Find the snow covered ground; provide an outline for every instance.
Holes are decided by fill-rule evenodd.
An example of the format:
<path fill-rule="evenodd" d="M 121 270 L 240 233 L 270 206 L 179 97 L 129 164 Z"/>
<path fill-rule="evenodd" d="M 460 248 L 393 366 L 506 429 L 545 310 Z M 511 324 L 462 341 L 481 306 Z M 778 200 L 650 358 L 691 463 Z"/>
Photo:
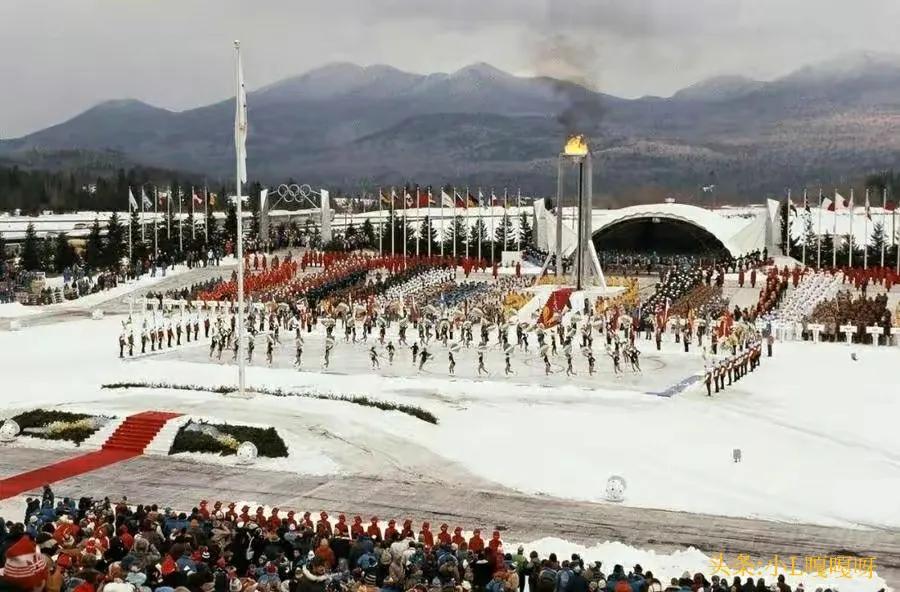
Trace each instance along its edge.
<path fill-rule="evenodd" d="M 80 298 L 47 305 L 35 306 L 25 306 L 19 303 L 8 303 L 0 304 L 0 319 L 26 317 L 50 311 L 75 309 L 84 310 L 97 305 L 126 295 L 135 290 L 148 288 L 169 277 L 178 276 L 190 270 L 185 265 L 179 265 L 172 269 L 168 269 L 165 278 L 160 272 L 155 276 L 146 274 L 134 281 L 122 282 L 114 288 L 87 295 Z M 55 278 L 50 278 L 47 283 L 47 287 L 62 287 L 62 276 Z"/>
<path fill-rule="evenodd" d="M 670 398 L 645 395 L 637 377 L 597 379 L 597 384 L 567 384 L 562 377 L 541 385 L 542 367 L 509 381 L 497 374 L 486 380 L 463 377 L 448 381 L 441 354 L 435 362 L 442 368 L 419 376 L 409 369 L 408 353 L 398 351 L 408 371 L 371 375 L 365 346 L 337 346 L 346 364 L 348 374 L 321 374 L 315 345 L 308 345 L 309 372 L 256 366 L 248 368 L 249 384 L 294 390 L 354 394 L 417 405 L 432 411 L 441 422 L 436 426 L 398 412 L 386 412 L 342 402 L 258 395 L 250 402 L 209 393 L 176 391 L 149 392 L 100 390 L 100 384 L 120 380 L 147 380 L 212 386 L 237 383 L 235 367 L 205 362 L 205 344 L 184 350 L 185 362 L 170 354 L 121 363 L 116 356 L 121 317 L 85 320 L 0 333 L 5 379 L 0 408 L 59 405 L 88 406 L 119 413 L 152 409 L 181 411 L 229 421 L 272 425 L 311 458 L 309 465 L 320 472 L 379 475 L 413 473 L 428 478 L 458 481 L 468 475 L 521 490 L 602 502 L 607 477 L 616 473 L 627 479 L 626 505 L 842 526 L 900 528 L 896 494 L 900 489 L 900 432 L 894 428 L 900 407 L 900 388 L 894 371 L 900 358 L 900 348 L 856 348 L 859 360 L 851 361 L 850 348 L 841 345 L 790 343 L 776 345 L 776 356 L 723 394 L 710 398 L 697 386 Z M 700 363 L 696 354 L 683 355 L 668 343 L 658 375 L 646 368 L 648 384 L 696 372 Z M 735 465 L 730 458 L 735 447 L 743 451 L 743 462 Z"/>

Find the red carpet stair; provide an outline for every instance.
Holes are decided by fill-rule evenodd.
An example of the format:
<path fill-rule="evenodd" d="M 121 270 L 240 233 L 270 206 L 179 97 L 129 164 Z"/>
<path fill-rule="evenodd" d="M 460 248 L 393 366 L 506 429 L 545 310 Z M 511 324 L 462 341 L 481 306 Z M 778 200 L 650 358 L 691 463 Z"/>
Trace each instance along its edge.
<path fill-rule="evenodd" d="M 104 444 L 101 450 L 81 455 L 33 470 L 0 480 L 0 500 L 12 497 L 27 492 L 39 490 L 42 485 L 57 482 L 115 464 L 141 455 L 159 431 L 170 420 L 181 414 L 162 412 L 143 412 L 127 418 Z"/>
<path fill-rule="evenodd" d="M 144 412 L 128 417 L 102 446 L 103 450 L 117 450 L 134 452 L 140 455 L 166 423 L 180 414 L 160 412 Z"/>

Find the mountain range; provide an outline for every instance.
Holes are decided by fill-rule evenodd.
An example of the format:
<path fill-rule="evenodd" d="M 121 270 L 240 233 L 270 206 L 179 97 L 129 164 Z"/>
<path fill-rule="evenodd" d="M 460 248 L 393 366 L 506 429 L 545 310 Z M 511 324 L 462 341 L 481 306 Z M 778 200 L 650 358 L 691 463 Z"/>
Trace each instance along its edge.
<path fill-rule="evenodd" d="M 383 65 L 364 67 L 346 63 L 331 64 L 253 91 L 248 95 L 249 115 L 248 167 L 251 177 L 273 183 L 290 179 L 349 190 L 408 182 L 520 188 L 529 193 L 544 194 L 555 192 L 556 157 L 569 132 L 587 133 L 598 165 L 594 190 L 613 199 L 658 199 L 663 192 L 696 197 L 700 186 L 713 184 L 722 200 L 755 201 L 791 186 L 845 183 L 867 172 L 894 167 L 900 151 L 900 55 L 859 53 L 805 67 L 769 82 L 737 76 L 721 76 L 702 81 L 666 97 L 621 98 L 548 77 L 518 77 L 481 62 L 451 73 L 413 74 Z M 69 120 L 23 137 L 0 142 L 0 159 L 28 159 L 39 153 L 72 150 L 120 154 L 123 160 L 147 166 L 170 168 L 228 180 L 234 171 L 233 127 L 234 99 L 179 112 L 158 108 L 134 99 L 103 102 Z"/>

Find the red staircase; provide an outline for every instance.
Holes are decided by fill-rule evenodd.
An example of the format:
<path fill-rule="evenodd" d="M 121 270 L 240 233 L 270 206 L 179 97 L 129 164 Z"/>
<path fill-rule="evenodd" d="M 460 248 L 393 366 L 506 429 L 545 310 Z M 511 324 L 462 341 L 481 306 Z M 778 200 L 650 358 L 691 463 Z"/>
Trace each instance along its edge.
<path fill-rule="evenodd" d="M 39 490 L 42 485 L 64 480 L 140 456 L 163 426 L 171 419 L 181 414 L 164 412 L 143 412 L 129 417 L 125 420 L 103 446 L 101 450 L 80 455 L 49 465 L 5 478 L 0 480 L 0 501 L 26 492 Z"/>
<path fill-rule="evenodd" d="M 122 423 L 108 440 L 101 446 L 105 450 L 120 450 L 141 454 L 157 434 L 168 421 L 180 415 L 176 413 L 149 411 L 130 416 Z"/>

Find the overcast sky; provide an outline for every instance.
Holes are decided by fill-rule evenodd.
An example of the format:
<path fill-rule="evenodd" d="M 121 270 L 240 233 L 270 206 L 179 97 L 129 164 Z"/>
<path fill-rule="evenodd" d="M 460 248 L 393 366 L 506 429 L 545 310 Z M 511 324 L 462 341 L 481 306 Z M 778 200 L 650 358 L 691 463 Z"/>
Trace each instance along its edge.
<path fill-rule="evenodd" d="M 741 74 L 769 80 L 803 65 L 858 50 L 892 51 L 900 4 L 897 0 L 527 0 L 0 0 L 0 81 L 0 138 L 14 137 L 64 120 L 97 103 L 110 98 L 137 98 L 158 106 L 179 110 L 215 102 L 232 94 L 232 39 L 242 39 L 247 86 L 252 89 L 330 62 L 384 63 L 415 72 L 451 71 L 482 60 L 514 73 L 562 75 L 581 80 L 599 90 L 622 96 L 669 95 L 677 89 L 715 74 Z"/>

